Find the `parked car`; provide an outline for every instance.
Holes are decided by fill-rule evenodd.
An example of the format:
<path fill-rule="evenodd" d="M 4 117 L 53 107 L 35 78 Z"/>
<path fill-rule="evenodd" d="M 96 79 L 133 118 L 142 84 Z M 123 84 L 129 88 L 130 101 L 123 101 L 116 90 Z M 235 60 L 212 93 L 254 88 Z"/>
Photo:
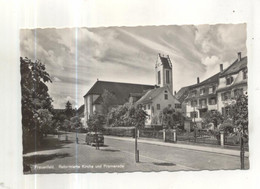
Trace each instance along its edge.
<path fill-rule="evenodd" d="M 102 133 L 100 132 L 88 132 L 86 135 L 85 141 L 87 145 L 91 145 L 91 146 L 95 145 L 96 147 L 96 145 L 103 146 L 104 144 L 104 137 Z"/>

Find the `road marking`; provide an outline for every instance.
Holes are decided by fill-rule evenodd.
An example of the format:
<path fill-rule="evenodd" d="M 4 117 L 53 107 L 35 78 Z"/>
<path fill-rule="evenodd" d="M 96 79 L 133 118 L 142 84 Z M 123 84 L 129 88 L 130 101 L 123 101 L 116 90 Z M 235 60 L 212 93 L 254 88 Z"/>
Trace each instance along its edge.
<path fill-rule="evenodd" d="M 146 156 L 142 155 L 139 155 L 139 156 L 149 159 L 156 161 L 160 161 L 166 163 L 170 163 L 170 162 L 158 159 Z M 175 164 L 178 166 L 186 169 L 193 170 L 199 170 L 191 167 L 190 167 L 179 164 Z M 119 150 L 122 152 L 130 154 L 135 155 L 135 154 L 131 152 Z"/>

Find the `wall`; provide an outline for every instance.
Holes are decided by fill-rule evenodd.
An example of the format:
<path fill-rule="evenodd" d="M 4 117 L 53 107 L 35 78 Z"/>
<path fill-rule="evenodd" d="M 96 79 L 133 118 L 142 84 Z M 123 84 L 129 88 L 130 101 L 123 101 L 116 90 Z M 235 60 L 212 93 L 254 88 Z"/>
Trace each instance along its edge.
<path fill-rule="evenodd" d="M 93 108 L 93 102 L 100 96 L 98 95 L 88 95 L 84 97 L 84 102 L 85 106 L 84 113 L 84 126 L 87 126 L 87 121 L 90 115 L 92 115 L 94 111 Z"/>
<path fill-rule="evenodd" d="M 170 103 L 171 107 L 175 109 L 175 104 L 181 104 L 173 97 L 172 93 L 170 93 L 169 89 L 166 88 L 164 91 L 156 97 L 154 98 L 152 103 L 151 106 L 151 110 L 147 113 L 151 113 L 148 115 L 151 115 L 151 119 L 150 121 L 152 120 L 154 116 L 158 116 L 159 118 L 159 114 L 161 110 L 162 111 L 165 108 L 169 106 Z M 164 94 L 168 94 L 168 98 L 166 101 L 164 98 Z M 157 104 L 160 104 L 160 110 L 157 110 Z M 152 109 L 152 107 L 154 107 L 154 112 L 153 115 L 151 111 Z M 167 91 L 167 93 L 164 92 L 166 89 Z M 180 109 L 177 111 L 181 111 L 181 107 Z"/>

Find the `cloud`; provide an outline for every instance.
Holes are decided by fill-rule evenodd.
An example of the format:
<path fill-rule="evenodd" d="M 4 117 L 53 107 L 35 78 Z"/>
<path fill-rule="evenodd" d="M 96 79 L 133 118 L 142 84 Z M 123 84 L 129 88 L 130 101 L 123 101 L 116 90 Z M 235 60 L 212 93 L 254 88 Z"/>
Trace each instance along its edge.
<path fill-rule="evenodd" d="M 52 77 L 53 83 L 48 84 L 50 94 L 54 100 L 54 107 L 63 108 L 66 100 L 70 100 L 73 104 L 83 105 L 83 97 L 95 82 L 97 78 L 104 80 L 136 83 L 155 84 L 154 67 L 158 53 L 167 54 L 169 55 L 173 64 L 173 72 L 174 90 L 178 90 L 181 87 L 195 83 L 198 76 L 203 80 L 219 71 L 219 64 L 223 63 L 225 68 L 231 64 L 236 58 L 238 51 L 242 52 L 242 55 L 246 55 L 246 24 L 221 24 L 219 25 L 203 25 L 195 26 L 191 25 L 177 26 L 155 26 L 92 28 L 70 28 L 56 29 L 52 28 L 44 29 L 24 29 L 20 31 L 20 47 L 22 57 L 26 56 L 31 59 L 40 59 L 46 66 L 47 71 Z"/>
<path fill-rule="evenodd" d="M 60 82 L 62 80 L 57 77 L 53 77 L 52 81 L 55 82 Z"/>

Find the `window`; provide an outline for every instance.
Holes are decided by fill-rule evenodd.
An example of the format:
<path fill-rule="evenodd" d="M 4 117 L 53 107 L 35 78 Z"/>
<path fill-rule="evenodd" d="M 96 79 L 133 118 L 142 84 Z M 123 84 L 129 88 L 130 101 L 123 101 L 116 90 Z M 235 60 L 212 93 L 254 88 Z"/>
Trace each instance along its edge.
<path fill-rule="evenodd" d="M 148 110 L 150 110 L 150 104 L 148 104 Z"/>
<path fill-rule="evenodd" d="M 216 98 L 211 98 L 209 101 L 209 105 L 215 105 L 216 103 Z"/>
<path fill-rule="evenodd" d="M 234 97 L 238 97 L 242 95 L 243 95 L 243 88 L 239 88 L 241 89 L 235 89 L 234 92 Z"/>
<path fill-rule="evenodd" d="M 207 105 L 206 100 L 207 99 L 202 99 L 199 101 L 200 105 L 204 106 Z"/>
<path fill-rule="evenodd" d="M 234 77 L 230 76 L 226 78 L 226 85 L 228 85 L 232 84 L 233 80 L 233 78 Z"/>
<path fill-rule="evenodd" d="M 193 100 L 192 102 L 191 100 L 191 106 L 193 107 L 197 106 L 197 100 Z"/>
<path fill-rule="evenodd" d="M 154 113 L 154 107 L 152 105 L 152 113 Z"/>
<path fill-rule="evenodd" d="M 149 114 L 148 117 L 149 121 L 151 118 Z"/>
<path fill-rule="evenodd" d="M 247 77 L 247 69 L 246 69 L 244 70 L 243 71 L 243 79 L 247 79 L 248 75 Z"/>
<path fill-rule="evenodd" d="M 197 92 L 196 90 L 195 90 L 191 92 L 191 96 L 194 97 L 196 96 Z"/>
<path fill-rule="evenodd" d="M 168 100 L 168 94 L 164 94 L 164 99 L 167 100 Z"/>
<path fill-rule="evenodd" d="M 181 107 L 181 104 L 175 104 L 175 108 L 178 109 L 182 108 Z"/>
<path fill-rule="evenodd" d="M 215 91 L 216 87 L 214 86 L 213 86 L 209 88 L 209 94 L 211 94 L 215 93 Z"/>
<path fill-rule="evenodd" d="M 168 104 L 168 107 L 171 107 L 171 104 Z"/>
<path fill-rule="evenodd" d="M 143 105 L 143 109 L 146 110 L 146 105 Z"/>
<path fill-rule="evenodd" d="M 222 110 L 222 115 L 225 116 L 229 116 L 230 114 L 230 108 L 228 107 L 223 107 Z"/>
<path fill-rule="evenodd" d="M 201 89 L 200 90 L 200 95 L 204 95 L 205 93 L 205 88 Z"/>
<path fill-rule="evenodd" d="M 212 94 L 213 92 L 213 87 L 210 87 L 209 90 L 209 94 Z"/>
<path fill-rule="evenodd" d="M 160 104 L 157 104 L 157 110 L 160 110 Z"/>
<path fill-rule="evenodd" d="M 190 117 L 193 118 L 197 118 L 198 116 L 198 114 L 195 110 L 194 112 L 190 112 Z"/>
<path fill-rule="evenodd" d="M 158 84 L 161 84 L 161 75 L 159 70 L 158 73 Z"/>
<path fill-rule="evenodd" d="M 231 92 L 229 91 L 230 92 L 225 92 L 221 94 L 222 101 L 227 100 L 231 98 Z"/>
<path fill-rule="evenodd" d="M 170 77 L 169 70 L 166 70 L 166 83 L 169 84 L 170 82 Z"/>

